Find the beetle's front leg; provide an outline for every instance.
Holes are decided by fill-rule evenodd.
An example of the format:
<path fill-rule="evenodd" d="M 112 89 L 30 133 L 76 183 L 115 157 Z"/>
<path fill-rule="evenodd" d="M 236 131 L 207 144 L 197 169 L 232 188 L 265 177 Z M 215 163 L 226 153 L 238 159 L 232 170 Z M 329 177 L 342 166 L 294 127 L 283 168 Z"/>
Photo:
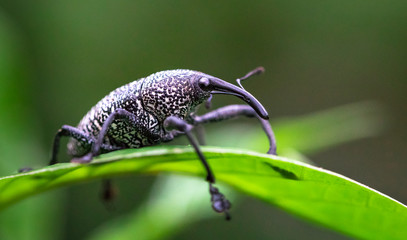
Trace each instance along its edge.
<path fill-rule="evenodd" d="M 216 181 L 214 175 L 207 162 L 205 157 L 201 151 L 198 144 L 192 136 L 191 131 L 194 127 L 186 122 L 186 121 L 175 116 L 171 116 L 166 118 L 164 122 L 164 127 L 170 131 L 174 129 L 183 132 L 187 137 L 190 143 L 194 148 L 205 168 L 207 173 L 207 177 L 206 179 L 209 183 L 209 191 L 211 195 L 211 200 L 213 209 L 217 212 L 222 213 L 220 212 L 225 212 L 227 221 L 230 217 L 228 211 L 231 206 L 230 202 L 225 198 L 223 194 L 219 192 L 219 190 L 212 185 Z"/>
<path fill-rule="evenodd" d="M 253 117 L 257 117 L 261 124 L 263 129 L 267 136 L 270 144 L 269 149 L 267 153 L 276 155 L 276 142 L 275 137 L 269 122 L 259 116 L 253 108 L 247 105 L 229 105 L 212 111 L 200 116 L 193 116 L 194 125 L 203 124 L 205 123 L 216 122 L 240 116 Z"/>
<path fill-rule="evenodd" d="M 211 183 L 215 183 L 215 178 L 211 170 L 209 165 L 206 160 L 199 147 L 199 146 L 193 137 L 191 133 L 193 126 L 189 124 L 184 120 L 180 118 L 174 116 L 170 116 L 164 120 L 164 127 L 168 130 L 174 130 L 174 129 L 182 132 L 186 135 L 190 143 L 194 148 L 205 168 L 207 173 L 207 178 L 205 179 Z"/>

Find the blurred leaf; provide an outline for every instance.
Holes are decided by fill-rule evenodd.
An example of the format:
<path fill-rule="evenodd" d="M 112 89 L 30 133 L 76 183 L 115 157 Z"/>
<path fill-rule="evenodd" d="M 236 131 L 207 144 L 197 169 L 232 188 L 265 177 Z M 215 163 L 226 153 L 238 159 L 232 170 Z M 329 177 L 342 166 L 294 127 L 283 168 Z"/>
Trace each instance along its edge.
<path fill-rule="evenodd" d="M 407 218 L 407 210 L 406 206 L 389 197 L 355 181 L 335 173 L 296 161 L 274 156 L 245 151 L 210 147 L 204 147 L 203 150 L 209 161 L 216 175 L 218 180 L 226 183 L 241 191 L 309 220 L 352 236 L 367 239 L 405 239 L 407 235 L 407 229 L 403 226 Z M 135 150 L 123 150 L 101 156 L 91 163 L 86 165 L 82 165 L 69 163 L 59 164 L 27 173 L 0 178 L 0 208 L 3 208 L 25 197 L 54 188 L 65 185 L 101 178 L 136 173 L 148 173 L 153 174 L 164 171 L 203 176 L 204 172 L 200 162 L 196 160 L 196 155 L 192 148 L 182 147 L 152 147 Z"/>
<path fill-rule="evenodd" d="M 184 176 L 174 175 L 159 176 L 155 184 L 149 197 L 142 206 L 132 213 L 126 216 L 115 219 L 99 227 L 93 235 L 89 239 L 101 240 L 122 239 L 134 239 L 135 235 L 139 240 L 145 239 L 166 239 L 171 238 L 178 232 L 186 226 L 203 219 L 221 217 L 213 211 L 210 206 L 210 197 L 208 189 L 208 183 L 201 179 Z M 233 206 L 236 206 L 237 201 L 236 194 L 225 186 L 221 186 L 222 191 L 227 197 L 229 201 L 233 202 Z"/>
<path fill-rule="evenodd" d="M 25 58 L 25 53 L 23 38 L 18 30 L 20 30 L 4 12 L 0 9 L 0 120 L 0 175 L 9 174 L 28 164 L 28 158 L 33 163 L 46 158 L 38 141 L 40 137 L 37 119 L 33 106 L 35 101 L 29 97 L 30 86 L 29 82 L 28 65 Z M 32 240 L 39 239 L 44 240 L 51 239 L 55 239 L 60 229 L 61 224 L 55 224 L 60 210 L 50 203 L 58 201 L 53 193 L 39 196 L 18 204 L 4 211 L 0 216 L 0 239 L 28 239 Z M 4 194 L 0 191 L 0 195 Z"/>
<path fill-rule="evenodd" d="M 302 153 L 313 153 L 340 144 L 354 140 L 370 137 L 374 136 L 383 131 L 387 117 L 385 112 L 380 104 L 373 102 L 360 102 L 346 105 L 298 117 L 280 119 L 274 124 L 279 145 L 283 152 L 286 148 L 294 149 Z"/>
<path fill-rule="evenodd" d="M 340 144 L 377 135 L 384 130 L 387 117 L 386 113 L 381 105 L 375 102 L 369 101 L 349 104 L 300 116 L 281 118 L 275 120 L 271 119 L 270 122 L 276 135 L 277 143 L 277 155 L 290 157 L 293 151 L 303 154 L 310 154 L 321 151 Z M 230 124 L 209 133 L 207 142 L 211 145 L 230 147 L 243 147 L 254 151 L 265 152 L 268 150 L 268 142 L 266 136 L 259 125 Z M 239 135 L 244 137 L 237 137 L 237 129 Z"/>

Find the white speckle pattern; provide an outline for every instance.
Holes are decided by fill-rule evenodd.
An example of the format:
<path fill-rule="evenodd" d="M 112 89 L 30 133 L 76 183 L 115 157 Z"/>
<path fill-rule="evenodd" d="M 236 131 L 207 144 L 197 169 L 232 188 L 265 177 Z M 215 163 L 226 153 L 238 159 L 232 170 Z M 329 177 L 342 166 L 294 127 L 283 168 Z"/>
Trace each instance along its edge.
<path fill-rule="evenodd" d="M 159 72 L 138 80 L 132 82 L 113 91 L 97 103 L 84 117 L 80 122 L 77 128 L 82 131 L 93 139 L 96 139 L 105 121 L 112 112 L 120 108 L 128 111 L 134 114 L 134 119 L 129 120 L 124 118 L 115 119 L 109 128 L 103 143 L 102 152 L 107 152 L 118 149 L 131 148 L 137 148 L 149 145 L 154 145 L 160 143 L 167 134 L 162 124 L 166 117 L 173 115 L 177 116 L 183 119 L 188 119 L 188 116 L 195 111 L 195 107 L 209 97 L 209 93 L 206 93 L 194 86 L 193 81 L 201 78 L 204 74 L 193 70 L 171 70 Z M 71 139 L 68 145 L 68 153 L 73 156 L 81 156 L 85 154 L 89 151 L 89 143 L 84 142 Z"/>

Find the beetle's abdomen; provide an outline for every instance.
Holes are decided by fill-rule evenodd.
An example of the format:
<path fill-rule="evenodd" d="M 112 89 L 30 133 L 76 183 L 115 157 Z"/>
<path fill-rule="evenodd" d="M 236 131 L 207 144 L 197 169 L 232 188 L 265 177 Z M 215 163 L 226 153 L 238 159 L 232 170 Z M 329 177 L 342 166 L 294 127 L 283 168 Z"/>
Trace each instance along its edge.
<path fill-rule="evenodd" d="M 108 152 L 114 150 L 128 148 L 137 148 L 158 143 L 159 141 L 156 136 L 160 134 L 162 130 L 157 118 L 144 109 L 140 95 L 141 88 L 143 83 L 143 78 L 116 89 L 100 101 L 86 114 L 77 127 L 81 131 L 95 141 L 101 130 L 104 123 L 111 113 L 118 109 L 124 109 L 134 114 L 140 124 L 136 125 L 124 118 L 115 119 L 109 128 L 104 140 L 102 148 L 102 152 Z M 89 143 L 78 141 L 72 138 L 68 144 L 68 154 L 75 156 L 81 156 L 90 151 Z"/>
<path fill-rule="evenodd" d="M 127 148 L 138 148 L 146 146 L 154 145 L 160 142 L 160 137 L 162 134 L 162 130 L 161 126 L 158 121 L 157 118 L 145 111 L 139 111 L 136 120 L 136 124 L 127 119 L 118 119 L 114 120 L 109 129 L 105 138 L 105 142 L 110 145 L 124 149 Z"/>

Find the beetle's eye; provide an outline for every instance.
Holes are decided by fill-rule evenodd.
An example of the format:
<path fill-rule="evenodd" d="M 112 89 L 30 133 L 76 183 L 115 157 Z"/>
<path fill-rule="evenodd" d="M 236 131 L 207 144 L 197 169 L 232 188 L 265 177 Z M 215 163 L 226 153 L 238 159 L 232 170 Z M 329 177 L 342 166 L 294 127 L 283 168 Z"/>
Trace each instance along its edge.
<path fill-rule="evenodd" d="M 208 89 L 209 84 L 210 86 L 210 81 L 209 79 L 204 77 L 204 78 L 199 79 L 199 82 L 198 83 L 200 88 L 204 90 Z"/>

